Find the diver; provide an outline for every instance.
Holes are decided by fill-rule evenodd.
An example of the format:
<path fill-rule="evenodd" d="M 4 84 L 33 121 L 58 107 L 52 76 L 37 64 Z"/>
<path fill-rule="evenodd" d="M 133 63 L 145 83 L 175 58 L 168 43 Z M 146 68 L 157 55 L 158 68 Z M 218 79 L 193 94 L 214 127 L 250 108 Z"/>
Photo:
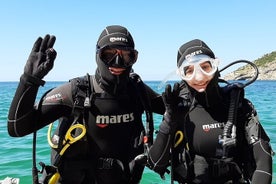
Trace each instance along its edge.
<path fill-rule="evenodd" d="M 70 146 L 66 144 L 66 150 L 62 150 L 60 161 L 57 165 L 59 176 L 57 183 L 67 184 L 71 183 L 78 184 L 137 184 L 141 179 L 145 165 L 140 165 L 135 162 L 135 157 L 145 152 L 143 137 L 145 130 L 143 123 L 142 116 L 145 110 L 131 76 L 133 71 L 132 66 L 137 60 L 138 52 L 135 48 L 134 40 L 130 33 L 126 28 L 119 25 L 112 25 L 106 27 L 99 36 L 96 47 L 96 59 L 97 67 L 94 75 L 89 75 L 86 83 L 91 86 L 90 91 L 92 95 L 88 97 L 88 102 L 87 116 L 82 115 L 82 125 L 86 128 L 81 130 L 86 132 L 84 137 Z M 42 80 L 53 67 L 57 53 L 53 48 L 56 38 L 52 35 L 47 35 L 43 38 L 39 37 L 35 43 L 26 64 L 15 94 L 10 107 L 7 126 L 9 135 L 15 137 L 21 137 L 36 131 L 57 120 L 61 119 L 63 123 L 62 127 L 73 127 L 71 119 L 76 117 L 71 114 L 77 109 L 81 109 L 82 107 L 75 98 L 74 94 L 83 89 L 77 88 L 76 85 L 81 86 L 81 81 L 77 78 L 61 85 L 44 94 L 42 98 L 36 104 L 36 99 L 39 87 L 44 85 L 45 81 Z M 162 115 L 165 110 L 161 95 L 152 90 L 150 87 L 144 84 L 149 103 L 152 111 Z M 57 142 L 61 137 L 54 136 Z M 135 77 L 140 79 L 138 75 Z"/>
<path fill-rule="evenodd" d="M 163 177 L 166 172 L 169 172 L 167 167 L 171 166 L 171 176 L 172 182 L 195 184 L 226 184 L 235 183 L 270 184 L 272 180 L 272 158 L 273 152 L 270 144 L 270 140 L 260 122 L 256 111 L 252 103 L 244 97 L 244 87 L 240 84 L 231 84 L 224 86 L 219 85 L 220 75 L 218 68 L 219 60 L 215 56 L 212 50 L 202 40 L 196 39 L 183 44 L 179 49 L 177 56 L 177 71 L 182 80 L 173 84 L 173 88 L 169 83 L 166 87 L 162 95 L 166 110 L 155 141 L 149 150 L 148 166 Z"/>

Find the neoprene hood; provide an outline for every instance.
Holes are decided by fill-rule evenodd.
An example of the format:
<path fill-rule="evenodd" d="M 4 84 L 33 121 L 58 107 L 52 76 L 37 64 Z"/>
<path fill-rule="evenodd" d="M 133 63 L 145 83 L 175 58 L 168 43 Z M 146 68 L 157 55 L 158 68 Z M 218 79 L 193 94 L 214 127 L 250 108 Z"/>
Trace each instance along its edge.
<path fill-rule="evenodd" d="M 97 48 L 101 48 L 108 45 L 109 46 L 117 45 L 119 46 L 123 46 L 127 47 L 134 48 L 135 46 L 133 39 L 131 35 L 126 28 L 118 25 L 115 25 L 111 26 L 107 26 L 102 32 L 97 42 Z"/>
<path fill-rule="evenodd" d="M 206 43 L 201 40 L 197 39 L 194 39 L 182 45 L 179 49 L 177 55 L 177 65 L 178 67 L 181 66 L 182 62 L 189 57 L 196 55 L 197 55 L 201 54 L 210 56 L 210 57 L 215 59 L 215 56 L 212 50 L 208 47 Z"/>

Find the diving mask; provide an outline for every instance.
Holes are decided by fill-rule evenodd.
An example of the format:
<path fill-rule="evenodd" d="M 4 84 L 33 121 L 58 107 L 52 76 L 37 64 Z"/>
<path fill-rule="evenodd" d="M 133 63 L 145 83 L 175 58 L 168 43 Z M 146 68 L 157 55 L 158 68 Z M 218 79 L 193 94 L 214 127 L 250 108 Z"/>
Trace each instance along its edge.
<path fill-rule="evenodd" d="M 193 79 L 195 77 L 196 73 L 200 72 L 206 76 L 213 76 L 214 74 L 217 70 L 219 62 L 219 60 L 217 59 L 212 58 L 207 55 L 201 55 L 203 54 L 199 55 L 192 56 L 184 60 L 181 65 L 177 70 L 178 75 L 184 80 L 188 81 Z"/>
<path fill-rule="evenodd" d="M 118 64 L 118 63 L 115 64 L 120 65 L 121 65 L 122 68 L 124 68 L 128 67 L 132 65 L 136 62 L 138 55 L 138 51 L 132 48 L 120 47 L 116 47 L 106 46 L 104 47 L 97 50 L 97 51 L 101 60 L 107 64 L 108 66 L 112 66 L 114 61 L 117 62 L 118 59 L 115 57 L 120 57 L 122 62 Z"/>

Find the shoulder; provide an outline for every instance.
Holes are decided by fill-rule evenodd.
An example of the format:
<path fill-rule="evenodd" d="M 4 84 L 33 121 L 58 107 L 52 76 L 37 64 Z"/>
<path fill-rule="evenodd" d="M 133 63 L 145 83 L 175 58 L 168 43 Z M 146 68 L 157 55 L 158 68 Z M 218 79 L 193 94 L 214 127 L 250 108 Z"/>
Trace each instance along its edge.
<path fill-rule="evenodd" d="M 68 93 L 68 91 L 71 91 L 71 86 L 70 82 L 65 82 L 67 83 L 64 83 L 52 89 L 48 94 L 49 96 L 49 94 L 58 93 Z"/>
<path fill-rule="evenodd" d="M 248 116 L 254 115 L 255 117 L 257 114 L 256 110 L 253 104 L 249 99 L 245 98 L 244 97 L 242 101 L 242 105 L 241 107 L 242 113 L 243 113 Z"/>
<path fill-rule="evenodd" d="M 158 93 L 141 79 L 141 78 L 138 74 L 133 72 L 133 73 L 130 74 L 130 79 L 131 81 L 141 93 L 146 93 L 150 99 L 153 99 L 158 97 L 160 96 L 162 96 Z"/>
<path fill-rule="evenodd" d="M 63 84 L 54 88 L 51 90 L 46 94 L 44 99 L 44 103 L 58 103 L 63 104 L 72 103 L 71 83 L 67 82 Z"/>
<path fill-rule="evenodd" d="M 86 75 L 78 77 L 73 78 L 69 80 L 69 82 L 71 85 L 72 90 L 74 91 L 76 87 L 77 88 L 84 90 L 91 86 L 91 82 L 93 82 L 93 80 L 94 76 L 87 74 Z"/>

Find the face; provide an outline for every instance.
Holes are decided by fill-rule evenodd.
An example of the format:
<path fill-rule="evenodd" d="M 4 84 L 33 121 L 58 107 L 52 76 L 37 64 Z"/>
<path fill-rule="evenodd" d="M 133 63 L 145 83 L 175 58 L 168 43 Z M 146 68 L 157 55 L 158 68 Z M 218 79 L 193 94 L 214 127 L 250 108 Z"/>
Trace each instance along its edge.
<path fill-rule="evenodd" d="M 187 84 L 194 89 L 199 92 L 201 92 L 205 91 L 209 83 L 213 77 L 213 74 L 212 76 L 206 75 L 203 71 L 207 72 L 207 73 L 211 71 L 211 64 L 208 62 L 204 62 L 200 64 L 200 69 L 197 67 L 193 66 L 189 66 L 187 69 L 187 75 L 192 75 L 193 72 L 194 74 L 194 76 L 190 79 L 192 80 L 186 80 Z"/>
<path fill-rule="evenodd" d="M 205 91 L 209 83 L 213 77 L 215 72 L 217 71 L 218 60 L 205 55 L 199 55 L 197 56 L 192 56 L 192 57 L 188 59 L 183 61 L 182 65 L 179 67 L 178 72 L 183 80 L 185 80 L 189 86 L 196 90 L 196 91 L 201 92 Z"/>

